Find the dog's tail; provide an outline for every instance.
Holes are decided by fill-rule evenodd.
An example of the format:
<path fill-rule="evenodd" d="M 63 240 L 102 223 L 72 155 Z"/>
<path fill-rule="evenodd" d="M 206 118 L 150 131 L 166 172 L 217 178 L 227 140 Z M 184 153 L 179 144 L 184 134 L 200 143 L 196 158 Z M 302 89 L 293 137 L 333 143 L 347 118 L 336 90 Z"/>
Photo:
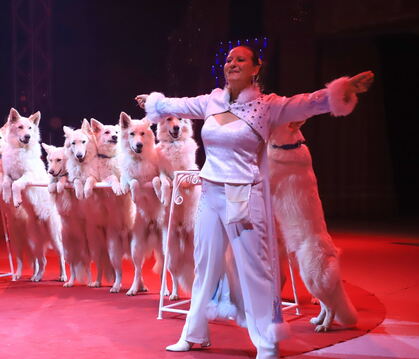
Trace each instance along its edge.
<path fill-rule="evenodd" d="M 84 263 L 80 262 L 78 262 L 75 266 L 75 272 L 76 280 L 77 280 L 82 283 L 87 283 L 88 275 L 88 269 Z"/>
<path fill-rule="evenodd" d="M 358 319 L 357 311 L 352 303 L 345 290 L 341 281 L 340 280 L 336 287 L 334 299 L 335 299 L 335 320 L 343 326 L 348 327 L 353 327 L 357 325 Z"/>

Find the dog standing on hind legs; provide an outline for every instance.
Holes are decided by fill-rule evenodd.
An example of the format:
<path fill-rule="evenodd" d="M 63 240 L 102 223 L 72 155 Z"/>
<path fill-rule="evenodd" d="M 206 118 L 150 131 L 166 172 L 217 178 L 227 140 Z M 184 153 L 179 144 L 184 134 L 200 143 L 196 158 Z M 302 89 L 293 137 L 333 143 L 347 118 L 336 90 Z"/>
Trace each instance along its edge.
<path fill-rule="evenodd" d="M 327 331 L 331 326 L 334 319 L 345 327 L 354 327 L 357 322 L 357 313 L 345 291 L 341 279 L 339 261 L 339 254 L 327 230 L 321 201 L 319 197 L 316 177 L 312 167 L 312 160 L 308 147 L 303 144 L 304 138 L 299 129 L 305 121 L 286 124 L 278 127 L 272 135 L 269 141 L 268 155 L 270 168 L 271 193 L 274 213 L 277 226 L 277 234 L 291 259 L 297 262 L 302 280 L 311 294 L 320 300 L 321 311 L 316 318 L 312 318 L 310 322 L 315 325 L 315 332 Z"/>
<path fill-rule="evenodd" d="M 196 151 L 198 147 L 192 137 L 193 132 L 190 120 L 173 117 L 168 117 L 157 124 L 157 149 L 160 176 L 153 179 L 153 186 L 157 195 L 160 199 L 164 206 L 165 214 L 163 241 L 163 248 L 166 248 L 172 183 L 175 171 L 190 170 L 197 170 L 198 168 L 195 162 Z M 181 205 L 175 206 L 172 216 L 172 239 L 168 244 L 167 257 L 168 269 L 172 277 L 172 291 L 170 295 L 170 300 L 179 300 L 178 283 L 187 293 L 191 292 L 194 277 L 193 240 L 194 221 L 199 195 L 199 186 L 193 186 L 181 189 L 183 200 Z"/>
<path fill-rule="evenodd" d="M 41 114 L 38 112 L 28 117 L 21 116 L 13 107 L 9 114 L 7 122 L 6 141 L 4 146 L 2 159 L 3 165 L 3 200 L 8 204 L 13 199 L 13 205 L 18 208 L 22 205 L 28 215 L 27 226 L 28 243 L 33 256 L 36 262 L 34 274 L 30 280 L 35 281 L 40 281 L 44 274 L 46 263 L 46 251 L 49 245 L 53 246 L 60 256 L 60 281 L 67 281 L 61 234 L 61 221 L 56 208 L 46 188 L 25 187 L 34 182 L 47 182 L 48 178 L 41 156 L 39 125 Z"/>
<path fill-rule="evenodd" d="M 64 189 L 68 183 L 68 175 L 66 167 L 67 160 L 64 147 L 57 147 L 43 143 L 41 144 L 47 154 L 48 172 L 50 176 L 50 182 L 48 188 L 55 203 L 62 220 L 62 238 L 63 242 L 65 259 L 70 267 L 70 277 L 68 281 L 64 283 L 64 287 L 72 287 L 76 280 L 83 282 L 90 277 L 90 258 L 85 230 L 85 220 L 80 211 L 79 203 L 72 189 Z"/>
<path fill-rule="evenodd" d="M 99 191 L 94 191 L 94 187 L 98 180 L 98 162 L 96 141 L 89 123 L 85 118 L 80 129 L 74 130 L 66 126 L 63 127 L 66 139 L 65 142 L 65 152 L 67 160 L 66 165 L 69 181 L 73 184 L 75 191 L 75 195 L 79 202 L 79 207 L 85 218 L 85 228 L 89 251 L 91 260 L 95 263 L 97 270 L 97 276 L 95 281 L 89 280 L 88 287 L 100 287 L 102 283 L 102 277 L 104 273 L 107 279 L 113 281 L 114 275 L 106 247 L 106 239 L 105 235 L 106 217 L 103 212 L 103 194 Z"/>
<path fill-rule="evenodd" d="M 153 268 L 153 272 L 160 273 L 163 261 L 162 240 L 163 213 L 162 206 L 152 187 L 151 182 L 159 174 L 158 167 L 158 160 L 155 147 L 155 137 L 150 127 L 151 123 L 145 118 L 141 120 L 133 119 L 123 111 L 120 115 L 120 138 L 118 142 L 119 148 L 118 156 L 121 173 L 121 184 L 124 194 L 131 190 L 131 195 L 136 207 L 136 212 L 131 243 L 131 255 L 135 268 L 134 279 L 131 287 L 126 294 L 135 295 L 139 292 L 148 290 L 144 285 L 142 274 L 142 268 L 145 258 L 154 251 L 156 263 Z"/>
<path fill-rule="evenodd" d="M 134 222 L 135 208 L 129 194 L 123 194 L 119 181 L 120 173 L 117 157 L 117 144 L 118 140 L 119 126 L 115 125 L 104 125 L 95 119 L 91 119 L 90 122 L 93 133 L 96 139 L 98 154 L 98 174 L 99 180 L 107 183 L 112 186 L 112 193 L 109 189 L 103 190 L 103 204 L 106 211 L 106 221 L 105 230 L 108 253 L 115 273 L 115 281 L 109 292 L 116 293 L 120 291 L 122 279 L 122 260 L 124 255 L 129 255 L 129 241 L 132 235 L 132 230 Z"/>

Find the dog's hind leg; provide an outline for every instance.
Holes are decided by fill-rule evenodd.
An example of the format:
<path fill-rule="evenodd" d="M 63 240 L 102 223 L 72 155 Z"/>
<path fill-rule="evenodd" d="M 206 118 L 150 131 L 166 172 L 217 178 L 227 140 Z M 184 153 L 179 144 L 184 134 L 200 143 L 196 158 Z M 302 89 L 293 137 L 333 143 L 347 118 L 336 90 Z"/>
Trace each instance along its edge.
<path fill-rule="evenodd" d="M 110 290 L 111 293 L 117 293 L 120 291 L 122 279 L 122 244 L 118 233 L 114 228 L 110 228 L 107 232 L 107 243 L 108 251 L 111 263 L 114 270 L 115 276 L 115 280 L 111 289 Z"/>
<path fill-rule="evenodd" d="M 321 302 L 320 301 L 321 309 L 321 310 L 318 316 L 310 319 L 310 323 L 314 325 L 318 325 L 322 324 L 325 318 L 326 314 L 326 309 L 325 305 Z"/>
<path fill-rule="evenodd" d="M 37 282 L 41 281 L 45 271 L 47 260 L 45 256 L 43 255 L 42 255 L 37 258 L 38 268 L 37 272 L 36 273 L 31 279 L 33 282 Z"/>
<path fill-rule="evenodd" d="M 68 281 L 64 283 L 63 287 L 73 287 L 74 285 L 75 280 L 76 276 L 76 271 L 75 266 L 72 262 L 70 265 L 70 277 Z"/>
<path fill-rule="evenodd" d="M 316 332 L 326 332 L 331 326 L 335 316 L 335 312 L 333 309 L 326 307 L 322 302 L 322 313 L 324 309 L 325 314 L 324 319 L 322 323 L 316 326 L 315 331 Z"/>
<path fill-rule="evenodd" d="M 145 255 L 145 251 L 144 244 L 142 246 L 140 243 L 141 241 L 145 241 L 145 236 L 144 223 L 142 223 L 139 233 L 135 233 L 131 242 L 131 254 L 135 269 L 133 282 L 131 288 L 127 291 L 126 295 L 132 296 L 137 294 L 139 292 L 145 292 L 148 290 L 144 285 L 142 275 L 142 268 L 144 260 Z"/>

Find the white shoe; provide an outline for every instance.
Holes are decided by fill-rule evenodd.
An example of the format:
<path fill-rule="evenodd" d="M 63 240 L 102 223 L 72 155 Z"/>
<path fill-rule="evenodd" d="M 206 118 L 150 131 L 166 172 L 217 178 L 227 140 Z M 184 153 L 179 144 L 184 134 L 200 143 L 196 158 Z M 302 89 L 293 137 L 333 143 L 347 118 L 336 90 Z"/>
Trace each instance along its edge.
<path fill-rule="evenodd" d="M 194 344 L 183 339 L 179 339 L 179 341 L 175 344 L 167 346 L 166 349 L 167 351 L 178 352 L 183 352 L 190 351 Z M 203 348 L 208 347 L 210 346 L 210 342 L 203 342 L 205 343 L 201 343 L 201 347 Z"/>

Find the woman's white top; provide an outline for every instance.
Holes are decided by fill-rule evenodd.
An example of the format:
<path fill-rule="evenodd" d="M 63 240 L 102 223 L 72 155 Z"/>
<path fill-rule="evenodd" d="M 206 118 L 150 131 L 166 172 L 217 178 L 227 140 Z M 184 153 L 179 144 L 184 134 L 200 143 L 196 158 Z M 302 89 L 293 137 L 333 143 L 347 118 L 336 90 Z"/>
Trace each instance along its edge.
<path fill-rule="evenodd" d="M 201 133 L 206 155 L 206 161 L 200 173 L 201 177 L 211 181 L 218 182 L 241 184 L 256 183 L 261 181 L 260 166 L 260 154 L 264 144 L 262 138 L 244 121 L 239 119 L 222 125 L 220 125 L 214 116 L 210 116 L 205 122 Z"/>

